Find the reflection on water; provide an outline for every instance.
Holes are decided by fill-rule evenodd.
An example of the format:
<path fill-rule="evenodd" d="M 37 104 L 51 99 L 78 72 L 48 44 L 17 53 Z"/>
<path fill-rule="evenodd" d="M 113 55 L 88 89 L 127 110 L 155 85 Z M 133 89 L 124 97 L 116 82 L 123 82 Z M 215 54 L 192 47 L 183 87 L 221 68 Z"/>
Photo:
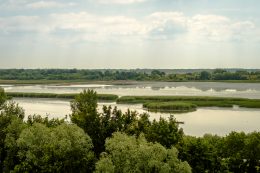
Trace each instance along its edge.
<path fill-rule="evenodd" d="M 233 131 L 243 131 L 247 132 L 258 131 L 260 130 L 259 121 L 260 123 L 260 109 L 249 109 L 234 107 L 236 108 L 200 108 L 195 112 L 186 113 L 182 114 L 175 114 L 176 119 L 179 121 L 183 121 L 186 123 L 180 126 L 184 129 L 185 134 L 199 136 L 201 136 L 206 133 L 209 133 L 221 135 L 225 135 Z M 67 100 L 45 99 L 27 99 L 29 98 L 18 99 L 18 98 L 14 100 L 21 106 L 25 109 L 26 115 L 35 114 L 45 115 L 48 114 L 50 118 L 62 118 L 66 115 L 71 113 L 69 101 Z M 148 111 L 142 109 L 142 104 L 130 105 L 122 104 L 118 105 L 115 103 L 99 103 L 99 110 L 101 110 L 103 105 L 107 105 L 116 106 L 124 112 L 128 109 L 138 111 L 140 114 Z M 170 116 L 170 114 L 164 113 L 149 113 L 151 119 L 159 119 L 160 116 L 165 118 Z"/>
<path fill-rule="evenodd" d="M 120 96 L 129 95 L 179 95 L 202 96 L 218 96 L 233 97 L 256 98 L 260 98 L 260 84 L 256 83 L 227 83 L 205 82 L 136 82 L 131 85 L 106 85 L 92 84 L 70 85 L 47 85 L 13 86 L 1 86 L 8 92 L 25 92 L 64 93 L 79 93 L 84 89 L 88 89 L 88 88 L 96 90 L 99 94 L 116 94 Z"/>

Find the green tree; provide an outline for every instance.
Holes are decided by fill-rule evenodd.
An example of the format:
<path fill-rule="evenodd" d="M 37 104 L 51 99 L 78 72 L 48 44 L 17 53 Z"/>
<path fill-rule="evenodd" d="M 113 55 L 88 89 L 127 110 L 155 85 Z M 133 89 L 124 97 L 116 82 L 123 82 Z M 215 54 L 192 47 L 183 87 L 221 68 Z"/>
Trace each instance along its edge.
<path fill-rule="evenodd" d="M 19 165 L 19 161 L 18 154 L 19 149 L 17 145 L 17 140 L 19 137 L 22 131 L 27 127 L 23 120 L 18 118 L 14 118 L 5 130 L 6 134 L 5 143 L 5 148 L 6 156 L 4 160 L 4 172 L 11 172 L 18 163 Z"/>
<path fill-rule="evenodd" d="M 207 71 L 202 71 L 200 74 L 199 78 L 201 79 L 199 80 L 210 80 L 211 78 L 211 74 Z"/>
<path fill-rule="evenodd" d="M 65 123 L 64 119 L 52 118 L 54 119 L 49 119 L 48 116 L 43 118 L 41 115 L 29 115 L 27 118 L 26 124 L 27 123 L 29 125 L 33 125 L 35 123 L 40 123 L 46 125 L 48 127 L 57 127 L 57 126 L 62 124 Z"/>
<path fill-rule="evenodd" d="M 96 172 L 99 173 L 135 173 L 139 172 L 150 173 L 168 173 L 172 172 L 185 173 L 191 172 L 191 169 L 187 162 L 181 162 L 178 158 L 178 152 L 176 148 L 166 149 L 161 145 L 157 143 L 148 143 L 142 135 L 138 138 L 132 136 L 128 136 L 122 133 L 118 132 L 114 133 L 112 138 L 106 140 L 106 152 L 102 154 L 101 159 L 97 162 L 96 167 Z"/>
<path fill-rule="evenodd" d="M 145 131 L 145 136 L 148 141 L 151 142 L 157 142 L 166 147 L 169 148 L 173 145 L 175 145 L 180 142 L 181 142 L 183 135 L 184 134 L 182 129 L 180 129 L 176 120 L 173 116 L 170 116 L 168 120 L 164 119 L 165 118 L 160 117 L 159 121 L 154 120 L 150 126 L 148 127 L 146 133 Z"/>
<path fill-rule="evenodd" d="M 71 103 L 72 114 L 71 115 L 71 121 L 76 124 L 84 130 L 91 138 L 93 142 L 94 148 L 94 150 L 97 155 L 97 156 L 102 152 L 103 148 L 101 137 L 101 131 L 100 116 L 98 112 L 97 111 L 97 95 L 95 91 L 91 90 L 85 90 L 75 97 L 75 98 Z"/>
<path fill-rule="evenodd" d="M 84 91 L 77 96 L 71 103 L 71 107 L 72 111 L 71 118 L 72 122 L 76 124 L 84 130 L 91 138 L 93 142 L 95 154 L 98 157 L 100 153 L 104 151 L 105 147 L 105 142 L 106 138 L 111 137 L 112 133 L 116 131 L 121 131 L 126 132 L 130 134 L 134 134 L 135 128 L 135 124 L 138 120 L 137 115 L 138 117 L 138 112 L 128 110 L 127 112 L 123 113 L 115 107 L 112 111 L 112 107 L 103 106 L 103 113 L 98 113 L 97 108 L 97 93 L 92 90 Z"/>
<path fill-rule="evenodd" d="M 223 152 L 223 157 L 227 159 L 228 161 L 230 171 L 235 172 L 241 173 L 244 172 L 257 173 L 260 166 L 260 137 L 260 133 L 258 132 L 254 132 L 249 134 L 245 134 L 244 132 L 239 133 L 235 132 L 231 132 L 225 139 L 225 142 L 223 146 L 224 151 Z"/>
<path fill-rule="evenodd" d="M 248 134 L 245 141 L 245 152 L 244 154 L 248 164 L 247 171 L 248 172 L 252 173 L 256 173 L 260 171 L 260 132 L 255 132 Z"/>
<path fill-rule="evenodd" d="M 5 142 L 8 132 L 10 132 L 11 129 L 9 128 L 8 130 L 9 125 L 11 125 L 13 121 L 17 121 L 22 122 L 22 121 L 24 117 L 24 110 L 18 106 L 19 105 L 12 101 L 10 101 L 3 103 L 3 104 L 0 111 L 0 172 L 4 172 L 5 170 L 5 168 L 4 163 L 7 157 L 11 158 L 10 154 L 7 153 Z M 17 133 L 21 132 L 18 129 Z M 13 127 L 15 127 L 14 125 Z M 15 134 L 14 135 L 15 137 Z"/>
<path fill-rule="evenodd" d="M 0 87 L 0 109 L 2 109 L 2 107 L 6 101 L 7 99 L 6 93 L 5 93 L 4 89 Z"/>
<path fill-rule="evenodd" d="M 78 127 L 74 125 L 69 125 L 63 124 L 58 126 L 54 128 L 49 128 L 42 124 L 35 123 L 31 126 L 23 130 L 17 142 L 17 146 L 19 147 L 18 156 L 21 162 L 15 166 L 14 172 L 86 172 L 91 171 L 91 165 L 93 165 L 93 160 L 92 143 L 90 138 L 83 130 Z"/>
<path fill-rule="evenodd" d="M 180 159 L 185 160 L 189 163 L 192 168 L 193 173 L 210 172 L 214 172 L 219 173 L 228 172 L 228 167 L 226 163 L 222 159 L 220 155 L 217 151 L 217 147 L 213 145 L 217 145 L 220 144 L 220 138 L 207 135 L 201 138 L 199 138 L 187 136 L 184 137 L 183 140 L 177 147 L 180 152 L 179 157 L 180 155 Z"/>

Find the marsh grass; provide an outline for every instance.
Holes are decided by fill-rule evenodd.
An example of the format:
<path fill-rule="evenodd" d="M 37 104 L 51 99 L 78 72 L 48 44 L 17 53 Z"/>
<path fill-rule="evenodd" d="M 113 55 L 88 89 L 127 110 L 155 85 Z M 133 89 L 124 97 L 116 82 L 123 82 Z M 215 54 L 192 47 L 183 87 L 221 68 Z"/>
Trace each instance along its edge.
<path fill-rule="evenodd" d="M 148 102 L 143 104 L 143 107 L 149 110 L 149 111 L 156 112 L 169 112 L 180 113 L 187 112 L 196 111 L 197 106 L 195 104 L 182 102 Z"/>
<path fill-rule="evenodd" d="M 144 104 L 144 106 L 148 105 L 148 103 L 153 103 L 158 105 L 161 103 L 165 103 L 161 105 L 165 105 L 166 102 L 170 104 L 172 102 L 179 102 L 196 105 L 198 107 L 232 107 L 236 105 L 240 107 L 251 108 L 260 108 L 260 99 L 252 99 L 240 98 L 220 97 L 216 97 L 196 96 L 124 96 L 118 99 L 117 98 L 117 103 L 122 103 L 135 104 L 139 103 Z M 170 108 L 169 104 L 168 106 L 165 106 Z"/>
<path fill-rule="evenodd" d="M 64 94 L 46 93 L 32 93 L 14 92 L 10 92 L 6 94 L 8 95 L 6 96 L 11 97 L 17 97 L 26 98 L 24 97 L 31 98 L 52 98 L 69 99 L 74 99 L 77 94 L 78 93 L 68 94 Z M 98 94 L 97 96 L 99 101 L 116 101 L 118 97 L 117 95 L 109 94 Z"/>

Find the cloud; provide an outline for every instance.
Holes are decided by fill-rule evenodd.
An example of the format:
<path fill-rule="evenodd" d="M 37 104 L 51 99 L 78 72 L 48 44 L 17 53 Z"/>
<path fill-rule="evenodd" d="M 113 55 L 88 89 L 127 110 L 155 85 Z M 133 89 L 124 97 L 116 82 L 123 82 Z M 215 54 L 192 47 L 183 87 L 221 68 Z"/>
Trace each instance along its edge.
<path fill-rule="evenodd" d="M 0 35 L 11 35 L 16 33 L 23 34 L 39 34 L 44 36 L 59 43 L 68 43 L 68 44 L 87 41 L 104 43 L 105 42 L 116 42 L 120 43 L 125 42 L 131 42 L 150 40 L 181 40 L 194 43 L 199 42 L 220 42 L 243 41 L 250 40 L 255 37 L 254 34 L 257 29 L 254 23 L 250 21 L 236 21 L 224 16 L 216 15 L 203 15 L 187 16 L 180 12 L 156 12 L 142 18 L 138 18 L 123 16 L 102 16 L 84 12 L 78 12 L 74 13 L 55 13 L 44 16 L 22 16 L 4 17 L 0 18 Z"/>
<path fill-rule="evenodd" d="M 128 4 L 141 3 L 147 1 L 145 0 L 97 0 L 98 3 L 105 4 L 119 4 L 123 5 Z"/>
<path fill-rule="evenodd" d="M 0 18 L 0 33 L 5 34 L 10 34 L 26 32 L 41 32 L 44 30 L 44 26 L 38 21 L 40 21 L 40 17 L 38 16 L 15 16 L 11 17 L 5 18 Z"/>
<path fill-rule="evenodd" d="M 52 1 L 39 1 L 35 2 L 29 3 L 24 6 L 27 8 L 35 9 L 48 8 L 59 8 L 73 6 L 77 4 L 73 3 L 63 3 Z"/>
<path fill-rule="evenodd" d="M 156 12 L 158 13 L 154 13 L 148 16 L 146 20 L 147 26 L 147 34 L 150 39 L 172 39 L 177 35 L 185 33 L 187 30 L 187 18 L 180 12 Z"/>
<path fill-rule="evenodd" d="M 57 8 L 61 8 L 74 6 L 77 4 L 73 2 L 62 2 L 50 0 L 43 0 L 39 1 L 35 0 L 8 0 L 1 4 L 0 5 L 0 9 L 7 10 L 5 9 L 14 10 L 20 9 L 18 10 L 25 9 L 23 10 L 34 9 L 44 9 Z"/>
<path fill-rule="evenodd" d="M 61 30 L 68 32 L 71 31 L 76 34 L 70 38 L 73 40 L 77 40 L 76 38 L 80 38 L 78 40 L 81 41 L 104 42 L 111 41 L 121 42 L 119 41 L 129 40 L 130 37 L 135 38 L 139 37 L 144 31 L 144 26 L 137 20 L 133 18 L 122 16 L 112 16 L 104 17 L 98 16 L 84 12 L 78 13 L 52 14 L 49 18 L 53 24 L 52 28 L 52 33 L 57 33 Z"/>
<path fill-rule="evenodd" d="M 255 27 L 254 23 L 250 21 L 234 21 L 224 16 L 214 15 L 196 15 L 189 19 L 188 29 L 191 35 L 195 36 L 194 40 L 205 39 L 203 40 L 218 41 L 222 41 L 243 40 L 247 39 L 246 35 L 248 35 Z"/>

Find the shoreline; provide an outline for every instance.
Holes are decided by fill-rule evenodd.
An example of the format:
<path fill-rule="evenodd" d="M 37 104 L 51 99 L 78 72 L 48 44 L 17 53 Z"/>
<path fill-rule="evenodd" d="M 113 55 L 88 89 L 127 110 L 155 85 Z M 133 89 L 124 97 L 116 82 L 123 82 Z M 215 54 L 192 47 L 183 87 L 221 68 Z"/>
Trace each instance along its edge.
<path fill-rule="evenodd" d="M 86 84 L 102 84 L 121 85 L 132 85 L 140 83 L 148 83 L 167 82 L 171 83 L 172 82 L 179 83 L 183 82 L 184 83 L 188 82 L 201 83 L 209 82 L 216 83 L 253 83 L 260 84 L 260 80 L 198 80 L 170 81 L 164 80 L 166 81 L 154 80 L 145 80 L 141 81 L 133 80 L 109 80 L 105 81 L 99 80 L 0 80 L 0 84 L 5 85 L 34 85 L 38 84 L 42 85 L 46 84 L 47 85 L 67 85 Z"/>
<path fill-rule="evenodd" d="M 163 111 L 172 111 L 172 105 L 174 105 L 178 102 L 181 102 L 181 106 L 183 104 L 187 105 L 188 104 L 193 104 L 198 107 L 229 107 L 237 106 L 247 108 L 260 108 L 260 99 L 252 99 L 232 97 L 219 97 L 197 96 L 124 96 L 120 97 L 114 94 L 97 94 L 98 99 L 99 101 L 114 102 L 118 104 L 142 104 L 145 108 L 145 104 L 152 104 L 156 105 L 148 108 L 153 108 L 159 105 L 158 109 L 167 109 Z M 10 98 L 42 98 L 65 99 L 72 99 L 79 93 L 67 94 L 44 93 L 35 93 L 15 92 L 6 92 L 7 96 Z M 167 103 L 167 106 L 164 105 Z"/>

